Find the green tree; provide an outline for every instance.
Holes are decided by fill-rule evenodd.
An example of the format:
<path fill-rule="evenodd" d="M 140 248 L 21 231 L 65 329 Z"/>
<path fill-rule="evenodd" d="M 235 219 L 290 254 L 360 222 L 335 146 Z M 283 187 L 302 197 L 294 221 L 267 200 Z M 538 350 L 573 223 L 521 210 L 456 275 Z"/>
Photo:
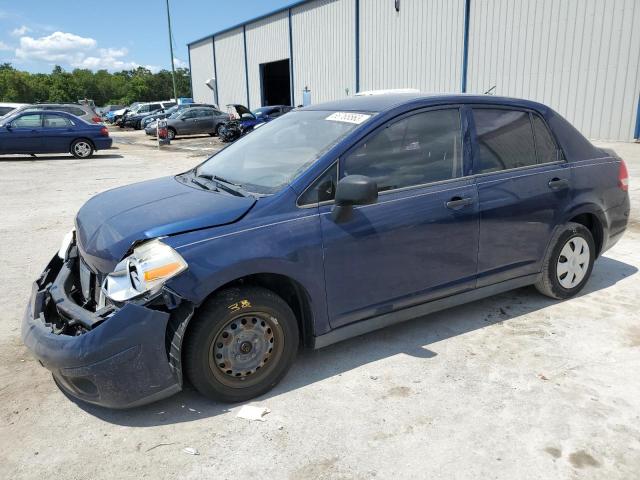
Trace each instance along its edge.
<path fill-rule="evenodd" d="M 16 70 L 10 63 L 1 63 L 0 68 L 0 101 L 28 103 L 41 102 L 72 102 L 86 98 L 94 100 L 96 105 L 115 104 L 129 104 L 135 101 L 149 101 L 173 98 L 173 87 L 170 71 L 164 70 L 154 73 L 143 67 L 132 70 L 111 73 L 105 70 L 92 71 L 87 69 L 78 69 L 68 72 L 59 66 L 55 66 L 50 74 L 34 73 Z M 176 84 L 179 97 L 191 97 L 190 71 L 179 67 L 176 71 Z"/>

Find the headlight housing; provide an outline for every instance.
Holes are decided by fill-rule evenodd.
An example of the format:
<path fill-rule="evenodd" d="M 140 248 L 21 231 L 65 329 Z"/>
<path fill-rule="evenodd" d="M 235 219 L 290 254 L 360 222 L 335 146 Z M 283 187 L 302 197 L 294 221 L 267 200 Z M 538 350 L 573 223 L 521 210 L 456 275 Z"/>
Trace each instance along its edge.
<path fill-rule="evenodd" d="M 174 249 L 163 243 L 158 238 L 147 242 L 135 248 L 132 254 L 117 264 L 113 272 L 105 278 L 102 288 L 104 295 L 115 302 L 123 302 L 147 293 L 153 294 L 158 292 L 166 281 L 187 269 L 188 265 L 184 260 Z"/>

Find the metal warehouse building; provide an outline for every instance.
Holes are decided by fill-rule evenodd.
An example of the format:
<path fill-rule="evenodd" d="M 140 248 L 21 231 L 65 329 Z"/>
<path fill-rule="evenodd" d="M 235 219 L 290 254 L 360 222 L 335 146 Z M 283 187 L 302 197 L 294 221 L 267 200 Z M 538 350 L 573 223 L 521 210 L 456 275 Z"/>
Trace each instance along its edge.
<path fill-rule="evenodd" d="M 482 93 L 494 87 L 491 93 L 532 99 L 548 104 L 565 116 L 587 136 L 594 139 L 627 140 L 640 137 L 640 0 L 306 0 L 197 40 L 188 45 L 194 100 L 219 104 L 242 103 L 252 109 L 269 104 L 303 104 L 303 88 L 308 87 L 313 103 L 342 98 L 358 91 L 393 88 L 416 88 L 424 92 L 459 92 Z"/>

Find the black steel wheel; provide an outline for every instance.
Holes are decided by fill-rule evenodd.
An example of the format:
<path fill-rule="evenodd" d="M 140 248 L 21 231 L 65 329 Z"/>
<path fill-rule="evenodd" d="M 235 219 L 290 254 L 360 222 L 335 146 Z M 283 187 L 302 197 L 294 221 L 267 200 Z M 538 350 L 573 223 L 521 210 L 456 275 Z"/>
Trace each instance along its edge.
<path fill-rule="evenodd" d="M 197 390 L 209 398 L 227 402 L 245 401 L 268 391 L 284 377 L 294 359 L 299 344 L 297 319 L 286 302 L 270 290 L 259 287 L 244 287 L 225 290 L 215 295 L 202 306 L 189 327 L 185 340 L 184 358 L 186 375 Z"/>

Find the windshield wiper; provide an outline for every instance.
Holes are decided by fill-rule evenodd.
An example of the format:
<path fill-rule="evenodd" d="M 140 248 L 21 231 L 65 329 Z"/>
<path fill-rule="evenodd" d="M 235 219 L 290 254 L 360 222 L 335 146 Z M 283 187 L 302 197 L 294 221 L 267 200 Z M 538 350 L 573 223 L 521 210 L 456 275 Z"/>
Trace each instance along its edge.
<path fill-rule="evenodd" d="M 213 175 L 212 178 L 213 180 L 217 180 L 224 183 L 232 185 L 238 187 L 242 187 L 242 185 L 230 181 L 224 178 L 217 175 Z"/>
<path fill-rule="evenodd" d="M 218 187 L 234 195 L 244 197 L 250 195 L 249 192 L 242 189 L 240 184 L 236 184 L 216 175 L 204 174 L 200 174 L 195 178 L 204 178 L 211 181 L 215 182 Z"/>
<path fill-rule="evenodd" d="M 214 191 L 219 191 L 219 189 L 212 185 L 201 181 L 196 178 L 191 178 L 191 182 L 207 190 Z"/>

